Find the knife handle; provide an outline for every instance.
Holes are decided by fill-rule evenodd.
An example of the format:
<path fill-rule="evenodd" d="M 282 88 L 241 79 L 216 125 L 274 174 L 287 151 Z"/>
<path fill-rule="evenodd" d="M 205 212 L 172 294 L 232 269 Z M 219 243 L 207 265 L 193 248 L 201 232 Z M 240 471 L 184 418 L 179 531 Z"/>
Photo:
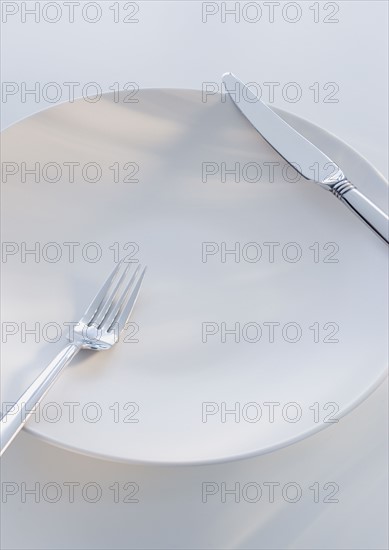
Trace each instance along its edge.
<path fill-rule="evenodd" d="M 331 192 L 343 202 L 357 215 L 380 237 L 389 245 L 389 217 L 353 185 L 348 180 L 344 180 L 330 187 Z"/>

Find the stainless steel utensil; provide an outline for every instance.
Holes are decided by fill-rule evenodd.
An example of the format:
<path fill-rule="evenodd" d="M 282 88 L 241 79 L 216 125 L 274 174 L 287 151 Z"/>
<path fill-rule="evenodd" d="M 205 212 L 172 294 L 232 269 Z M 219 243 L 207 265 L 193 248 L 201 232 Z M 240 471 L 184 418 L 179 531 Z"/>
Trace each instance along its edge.
<path fill-rule="evenodd" d="M 141 266 L 131 269 L 133 264 L 121 261 L 115 268 L 91 303 L 75 328 L 72 340 L 52 361 L 24 393 L 10 411 L 1 418 L 0 425 L 1 456 L 31 415 L 35 407 L 43 398 L 65 367 L 81 349 L 100 350 L 107 350 L 115 344 L 129 317 L 137 300 L 146 269 L 141 270 Z"/>
<path fill-rule="evenodd" d="M 319 149 L 295 130 L 271 109 L 266 105 L 246 86 L 231 73 L 227 73 L 222 76 L 225 88 L 237 106 L 253 126 L 274 149 L 305 178 L 315 182 L 325 189 L 330 191 L 345 204 L 379 236 L 389 245 L 389 217 L 354 186 L 346 177 L 341 169 Z M 327 175 L 330 167 L 331 174 Z M 313 171 L 315 171 L 313 180 Z"/>

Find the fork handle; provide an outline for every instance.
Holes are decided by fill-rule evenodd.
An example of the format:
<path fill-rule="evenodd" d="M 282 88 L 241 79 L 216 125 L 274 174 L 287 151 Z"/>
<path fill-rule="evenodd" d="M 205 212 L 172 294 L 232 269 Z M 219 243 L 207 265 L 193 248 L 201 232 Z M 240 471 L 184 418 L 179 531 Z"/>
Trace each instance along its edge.
<path fill-rule="evenodd" d="M 347 180 L 345 180 L 332 186 L 331 191 L 355 213 L 365 223 L 380 237 L 389 245 L 389 217 L 381 210 L 362 193 L 352 184 Z"/>
<path fill-rule="evenodd" d="M 65 367 L 73 358 L 81 348 L 78 344 L 71 343 L 66 346 L 50 363 L 29 387 L 7 413 L 0 419 L 0 443 L 1 441 L 0 457 L 24 425 L 27 420 L 34 412 L 34 408 L 43 398 Z"/>

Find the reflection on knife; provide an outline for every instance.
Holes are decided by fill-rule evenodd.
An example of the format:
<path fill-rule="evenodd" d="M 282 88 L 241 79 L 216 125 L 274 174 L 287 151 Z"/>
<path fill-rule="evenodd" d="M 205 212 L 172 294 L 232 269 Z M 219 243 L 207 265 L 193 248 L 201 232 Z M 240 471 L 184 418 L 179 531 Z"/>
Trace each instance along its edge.
<path fill-rule="evenodd" d="M 330 191 L 343 202 L 356 214 L 378 235 L 389 245 L 389 217 L 375 205 L 348 180 L 340 168 L 315 146 L 295 130 L 265 104 L 246 86 L 231 73 L 227 73 L 222 76 L 225 88 L 237 106 L 253 126 L 274 149 L 306 179 L 314 181 L 324 188 Z M 314 180 L 312 176 L 313 167 L 317 168 Z M 331 175 L 327 175 L 330 165 L 333 169 Z"/>

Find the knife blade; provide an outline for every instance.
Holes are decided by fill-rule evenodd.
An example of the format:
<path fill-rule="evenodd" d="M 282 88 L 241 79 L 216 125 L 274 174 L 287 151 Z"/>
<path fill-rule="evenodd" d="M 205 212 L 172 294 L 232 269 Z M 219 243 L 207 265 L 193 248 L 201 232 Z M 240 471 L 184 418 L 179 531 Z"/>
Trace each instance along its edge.
<path fill-rule="evenodd" d="M 306 179 L 317 183 L 322 187 L 330 191 L 345 204 L 380 237 L 389 245 L 389 217 L 373 203 L 347 179 L 341 168 L 318 148 L 298 132 L 258 98 L 249 87 L 245 85 L 231 73 L 225 73 L 222 78 L 226 90 L 237 107 L 264 139 L 292 166 Z"/>

